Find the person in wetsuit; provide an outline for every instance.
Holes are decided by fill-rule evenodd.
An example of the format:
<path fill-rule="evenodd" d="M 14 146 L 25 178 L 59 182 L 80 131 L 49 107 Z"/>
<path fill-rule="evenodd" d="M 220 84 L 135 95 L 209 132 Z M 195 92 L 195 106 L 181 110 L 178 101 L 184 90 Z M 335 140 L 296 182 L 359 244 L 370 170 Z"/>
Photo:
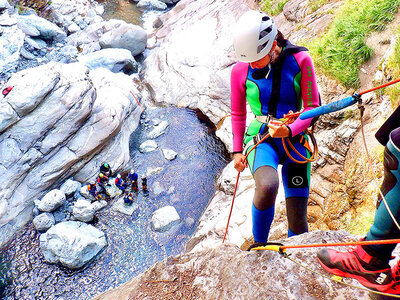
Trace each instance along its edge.
<path fill-rule="evenodd" d="M 285 152 L 282 143 L 282 137 L 289 138 L 296 149 L 305 157 L 311 156 L 300 142 L 301 134 L 311 125 L 311 120 L 303 120 L 297 119 L 293 124 L 280 126 L 278 119 L 291 111 L 295 112 L 301 110 L 306 111 L 320 106 L 320 99 L 312 60 L 306 48 L 293 45 L 278 31 L 272 19 L 266 13 L 251 10 L 243 14 L 238 20 L 234 36 L 234 49 L 239 62 L 234 65 L 231 74 L 231 98 L 234 164 L 235 168 L 240 172 L 248 165 L 253 175 L 256 186 L 252 209 L 254 245 L 267 242 L 269 234 L 270 227 L 274 217 L 274 209 L 279 183 L 277 170 L 278 164 L 282 164 L 282 177 L 285 193 L 288 224 L 288 236 L 300 234 L 308 231 L 307 216 L 307 206 L 310 182 L 310 163 L 300 164 L 296 163 L 289 158 Z M 271 137 L 256 147 L 245 161 L 245 155 L 250 149 L 256 135 L 270 132 Z M 246 131 L 246 106 L 247 102 L 255 116 Z M 302 160 L 292 149 L 290 153 L 295 159 Z"/>
<path fill-rule="evenodd" d="M 103 163 L 100 167 L 100 173 L 101 173 L 108 177 L 112 177 L 112 171 L 110 165 L 107 162 Z"/>
<path fill-rule="evenodd" d="M 318 260 L 324 269 L 333 274 L 357 279 L 362 284 L 368 288 L 382 292 L 393 294 L 400 294 L 400 260 L 390 269 L 389 262 L 392 258 L 392 253 L 397 244 L 380 244 L 376 245 L 357 245 L 355 249 L 349 248 L 347 252 L 342 252 L 332 249 L 323 249 L 318 252 Z M 384 178 L 380 189 L 396 221 L 400 223 L 400 105 L 386 121 L 377 132 L 375 136 L 380 143 L 385 146 L 384 155 Z M 374 221 L 364 240 L 369 241 L 377 240 L 396 239 L 400 238 L 400 231 L 389 214 L 385 204 L 379 195 Z"/>

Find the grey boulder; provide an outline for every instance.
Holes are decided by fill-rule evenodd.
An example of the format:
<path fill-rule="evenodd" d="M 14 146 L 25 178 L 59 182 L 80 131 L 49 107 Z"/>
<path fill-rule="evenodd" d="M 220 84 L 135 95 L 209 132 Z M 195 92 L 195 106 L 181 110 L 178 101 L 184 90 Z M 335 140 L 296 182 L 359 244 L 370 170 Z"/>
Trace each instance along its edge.
<path fill-rule="evenodd" d="M 74 205 L 73 210 L 73 216 L 78 220 L 84 222 L 89 222 L 93 220 L 95 212 L 96 212 L 94 206 L 88 201 L 81 198 L 82 199 L 78 199 Z"/>
<path fill-rule="evenodd" d="M 173 226 L 179 223 L 180 221 L 180 217 L 176 210 L 173 206 L 166 206 L 159 209 L 154 212 L 151 221 L 151 226 L 153 230 L 161 232 L 164 232 L 168 230 Z"/>
<path fill-rule="evenodd" d="M 129 50 L 125 49 L 104 49 L 91 53 L 84 55 L 78 56 L 78 61 L 86 65 L 90 70 L 102 67 L 107 69 L 115 73 L 123 71 L 125 73 L 133 73 L 138 71 L 138 65 L 134 58 Z"/>
<path fill-rule="evenodd" d="M 45 212 L 45 213 L 40 214 L 33 219 L 33 225 L 35 226 L 36 230 L 40 232 L 45 231 L 52 227 L 55 223 L 55 219 L 53 215 L 50 213 Z"/>
<path fill-rule="evenodd" d="M 66 198 L 65 193 L 58 189 L 54 189 L 47 193 L 40 201 L 38 205 L 38 209 L 41 211 L 45 212 L 49 212 L 53 211 L 63 205 L 66 200 Z"/>
<path fill-rule="evenodd" d="M 106 237 L 103 232 L 91 225 L 85 223 L 72 221 L 69 221 L 56 224 L 45 233 L 40 236 L 40 245 L 44 256 L 47 262 L 52 263 L 59 263 L 64 266 L 71 269 L 79 269 L 94 258 L 107 244 Z"/>
<path fill-rule="evenodd" d="M 102 35 L 99 41 L 101 48 L 119 48 L 126 49 L 130 51 L 134 57 L 135 56 L 143 52 L 147 45 L 147 34 L 145 30 L 139 26 L 125 23 L 114 29 L 109 31 Z"/>
<path fill-rule="evenodd" d="M 39 32 L 41 38 L 48 40 L 61 41 L 65 39 L 67 35 L 63 30 L 56 25 L 45 19 L 35 15 L 31 14 L 32 15 L 17 15 L 16 17 L 19 22 L 26 23 L 22 26 L 32 27 L 36 28 Z"/>
<path fill-rule="evenodd" d="M 60 188 L 60 190 L 64 192 L 66 196 L 69 196 L 75 193 L 75 192 L 80 190 L 81 186 L 80 182 L 72 180 L 73 179 L 68 179 Z"/>

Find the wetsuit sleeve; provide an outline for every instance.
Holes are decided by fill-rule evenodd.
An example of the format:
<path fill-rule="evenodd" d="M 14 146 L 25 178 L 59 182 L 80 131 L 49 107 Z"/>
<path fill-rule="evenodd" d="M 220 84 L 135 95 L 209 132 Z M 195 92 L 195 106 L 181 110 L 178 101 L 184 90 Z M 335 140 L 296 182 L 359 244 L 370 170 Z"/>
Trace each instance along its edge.
<path fill-rule="evenodd" d="M 239 62 L 233 68 L 231 74 L 231 118 L 233 138 L 233 152 L 242 152 L 244 132 L 245 132 L 246 122 L 246 78 L 248 70 L 248 64 Z"/>
<path fill-rule="evenodd" d="M 383 145 L 386 145 L 389 140 L 389 136 L 391 131 L 399 127 L 400 127 L 400 106 L 397 107 L 397 108 L 392 114 L 385 122 L 376 133 L 375 135 L 376 139 Z"/>
<path fill-rule="evenodd" d="M 302 104 L 304 109 L 303 112 L 307 111 L 320 106 L 320 100 L 318 88 L 312 60 L 308 52 L 302 51 L 297 53 L 293 54 L 300 67 L 301 77 L 300 85 L 301 93 Z M 301 120 L 299 117 L 296 121 L 288 126 L 291 132 L 291 136 L 295 136 L 302 132 L 306 129 L 311 125 L 312 119 Z"/>

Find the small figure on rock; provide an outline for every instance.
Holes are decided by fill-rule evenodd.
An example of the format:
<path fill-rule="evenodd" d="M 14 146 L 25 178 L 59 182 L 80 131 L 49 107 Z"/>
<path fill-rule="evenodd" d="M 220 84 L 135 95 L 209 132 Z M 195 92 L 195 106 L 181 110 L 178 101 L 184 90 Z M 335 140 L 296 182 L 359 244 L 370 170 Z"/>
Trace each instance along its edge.
<path fill-rule="evenodd" d="M 100 167 L 100 172 L 104 174 L 104 175 L 108 177 L 112 177 L 112 172 L 111 168 L 107 162 L 103 163 Z"/>
<path fill-rule="evenodd" d="M 115 180 L 115 185 L 123 192 L 124 192 L 127 186 L 126 182 L 122 179 L 120 174 L 118 174 L 116 179 Z"/>
<path fill-rule="evenodd" d="M 102 173 L 100 173 L 97 178 L 97 181 L 99 186 L 101 190 L 98 192 L 103 193 L 107 192 L 106 191 L 105 186 L 108 185 L 109 185 L 108 180 L 109 180 L 107 176 L 106 176 Z"/>
<path fill-rule="evenodd" d="M 87 188 L 89 192 L 89 194 L 93 196 L 94 199 L 98 200 L 102 197 L 101 196 L 97 191 L 96 184 L 95 180 L 91 180 L 88 185 Z"/>
<path fill-rule="evenodd" d="M 147 192 L 148 191 L 147 186 L 147 179 L 145 175 L 142 175 L 141 180 L 142 178 L 142 188 L 143 192 Z"/>
<path fill-rule="evenodd" d="M 129 206 L 133 204 L 133 197 L 132 193 L 126 193 L 124 197 L 124 203 L 125 205 L 129 205 Z"/>
<path fill-rule="evenodd" d="M 137 192 L 138 190 L 138 175 L 135 171 L 134 173 L 134 169 L 131 169 L 130 173 L 128 174 L 128 178 L 130 182 L 131 185 L 131 189 L 133 192 Z"/>

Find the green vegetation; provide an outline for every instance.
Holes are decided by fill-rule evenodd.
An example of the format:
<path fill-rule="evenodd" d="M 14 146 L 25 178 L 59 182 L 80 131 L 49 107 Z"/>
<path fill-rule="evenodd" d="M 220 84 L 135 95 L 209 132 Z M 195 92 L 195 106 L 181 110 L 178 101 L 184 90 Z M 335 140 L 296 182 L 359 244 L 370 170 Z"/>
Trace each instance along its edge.
<path fill-rule="evenodd" d="M 47 15 L 50 11 L 50 9 L 51 1 L 47 0 L 21 0 L 17 1 L 17 8 L 18 6 L 20 12 L 28 8 L 34 9 L 39 16 L 43 16 Z"/>
<path fill-rule="evenodd" d="M 400 5 L 400 0 L 347 0 L 334 20 L 326 34 L 310 43 L 309 47 L 315 63 L 319 67 L 327 74 L 335 77 L 347 87 L 357 88 L 359 84 L 358 72 L 361 65 L 371 57 L 373 50 L 365 44 L 365 39 L 372 31 L 380 31 L 384 29 L 386 24 L 392 20 Z"/>
<path fill-rule="evenodd" d="M 350 233 L 353 234 L 362 235 L 360 236 L 366 235 L 366 234 L 373 223 L 375 214 L 375 211 L 370 209 L 369 211 L 365 210 L 361 212 L 357 212 L 357 216 L 356 219 L 352 220 L 348 220 L 344 221 L 345 228 L 344 229 Z"/>
<path fill-rule="evenodd" d="M 397 33 L 397 37 L 395 46 L 394 51 L 390 58 L 389 58 L 387 67 L 388 71 L 388 73 L 392 76 L 392 80 L 395 80 L 400 78 L 400 28 L 399 28 Z M 393 107 L 396 108 L 400 103 L 400 84 L 396 84 L 386 88 L 385 92 L 389 94 L 391 101 Z"/>
<path fill-rule="evenodd" d="M 325 4 L 329 2 L 329 0 L 312 0 L 310 1 L 311 11 L 314 12 L 324 5 Z"/>
<path fill-rule="evenodd" d="M 276 2 L 277 1 L 269 0 L 261 0 L 260 2 L 260 6 L 263 11 L 272 16 L 278 15 L 278 14 L 282 12 L 284 5 L 289 1 L 287 0 L 280 0 Z"/>

